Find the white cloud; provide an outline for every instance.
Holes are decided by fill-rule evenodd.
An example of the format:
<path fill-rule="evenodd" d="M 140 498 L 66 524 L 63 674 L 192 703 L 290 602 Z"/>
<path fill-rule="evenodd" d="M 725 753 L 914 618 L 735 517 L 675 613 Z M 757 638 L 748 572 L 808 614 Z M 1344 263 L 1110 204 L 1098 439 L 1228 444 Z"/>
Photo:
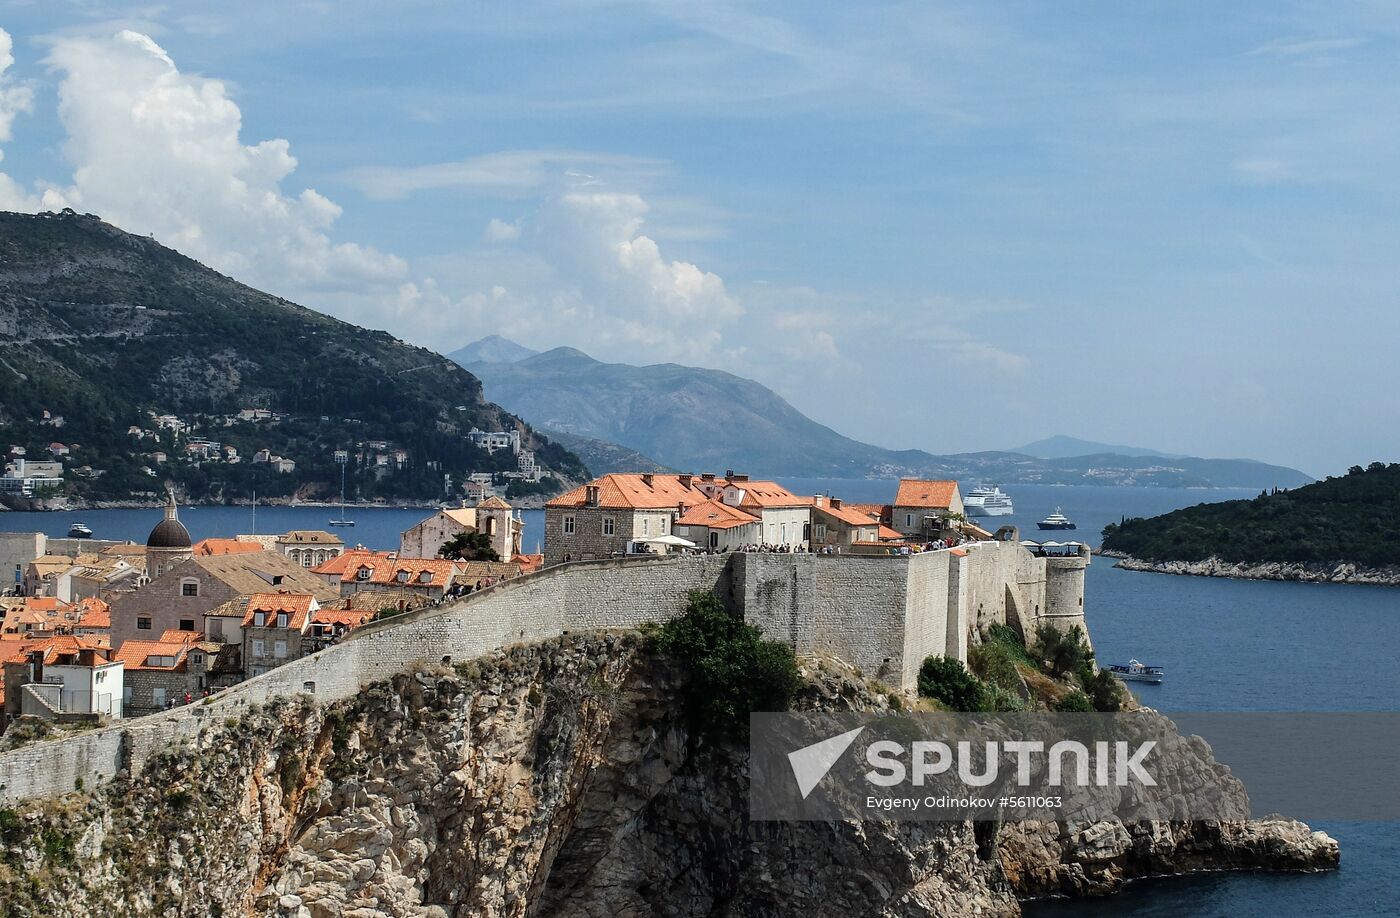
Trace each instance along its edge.
<path fill-rule="evenodd" d="M 180 72 L 170 56 L 146 34 L 125 30 L 109 38 L 58 37 L 46 61 L 59 75 L 59 114 L 68 135 L 63 151 L 74 167 L 71 185 L 51 191 L 49 204 L 93 212 L 131 232 L 144 233 L 244 281 L 290 295 L 310 290 L 351 289 L 396 285 L 407 272 L 403 259 L 358 244 L 333 242 L 327 233 L 341 213 L 340 207 L 312 189 L 286 193 L 281 186 L 298 166 L 286 140 L 274 139 L 248 145 L 241 140 L 241 112 L 221 81 Z"/>
<path fill-rule="evenodd" d="M 9 72 L 14 63 L 12 38 L 6 30 L 0 29 L 0 144 L 12 140 L 14 120 L 21 114 L 33 111 L 33 90 L 27 83 L 16 81 Z M 39 201 L 27 192 L 7 174 L 0 172 L 0 210 L 35 211 L 39 209 Z M 0 160 L 3 160 L 3 150 L 0 150 Z"/>
<path fill-rule="evenodd" d="M 507 222 L 497 218 L 491 218 L 483 234 L 486 241 L 491 242 L 507 242 L 519 239 L 521 233 L 520 222 Z"/>
<path fill-rule="evenodd" d="M 589 172 L 594 171 L 614 179 L 625 177 L 631 185 L 650 179 L 664 172 L 664 164 L 654 159 L 614 154 L 564 150 L 509 150 L 482 155 L 455 162 L 429 164 L 409 167 L 374 166 L 348 170 L 341 177 L 369 197 L 378 200 L 401 199 L 420 192 L 450 189 L 497 196 L 516 197 L 557 186 L 567 177 L 575 185 L 596 183 L 600 180 Z"/>

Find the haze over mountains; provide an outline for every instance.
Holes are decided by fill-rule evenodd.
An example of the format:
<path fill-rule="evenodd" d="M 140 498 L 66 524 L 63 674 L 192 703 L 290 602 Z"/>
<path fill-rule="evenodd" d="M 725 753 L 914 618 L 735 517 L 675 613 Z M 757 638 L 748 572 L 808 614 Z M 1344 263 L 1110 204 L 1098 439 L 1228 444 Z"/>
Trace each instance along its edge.
<path fill-rule="evenodd" d="M 630 470 L 629 462 L 647 461 L 661 466 L 696 471 L 742 471 L 765 476 L 858 478 L 912 476 L 950 477 L 972 482 L 1144 485 L 1199 487 L 1293 487 L 1313 480 L 1301 471 L 1247 460 L 1180 457 L 1056 436 L 1018 450 L 938 455 L 919 449 L 889 449 L 851 439 L 803 415 L 776 393 L 757 382 L 722 371 L 671 364 L 643 366 L 601 362 L 576 349 L 564 346 L 540 353 L 494 335 L 448 354 L 482 380 L 487 396 L 541 429 L 624 447 L 642 455 L 612 462 L 568 439 L 565 444 L 581 454 L 593 473 Z"/>

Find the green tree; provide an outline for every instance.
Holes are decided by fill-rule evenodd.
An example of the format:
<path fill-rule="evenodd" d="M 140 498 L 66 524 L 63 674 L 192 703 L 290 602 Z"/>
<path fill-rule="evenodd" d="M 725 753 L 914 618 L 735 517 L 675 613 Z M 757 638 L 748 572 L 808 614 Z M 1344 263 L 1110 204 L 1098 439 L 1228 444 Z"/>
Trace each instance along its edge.
<path fill-rule="evenodd" d="M 1088 713 L 1093 711 L 1094 707 L 1089 697 L 1082 692 L 1076 690 L 1070 692 L 1054 703 L 1054 710 L 1058 712 Z"/>
<path fill-rule="evenodd" d="M 491 545 L 490 538 L 485 533 L 477 531 L 468 532 L 464 531 L 455 535 L 440 548 L 438 553 L 439 557 L 454 560 L 481 561 L 497 561 L 501 560 L 499 555 Z"/>
<path fill-rule="evenodd" d="M 1079 671 L 1094 656 L 1088 646 L 1082 630 L 1078 625 L 1064 631 L 1049 623 L 1043 623 L 1037 627 L 1034 654 L 1049 674 L 1058 678 L 1070 673 Z"/>
<path fill-rule="evenodd" d="M 792 648 L 784 642 L 763 640 L 759 629 L 730 613 L 713 593 L 699 590 L 690 592 L 684 613 L 661 626 L 655 640 L 656 650 L 682 660 L 690 676 L 685 698 L 688 717 L 698 732 L 716 741 L 748 738 L 748 714 L 757 711 L 784 711 L 802 683 Z"/>
<path fill-rule="evenodd" d="M 960 660 L 941 656 L 932 656 L 925 659 L 921 667 L 918 679 L 919 695 L 934 698 L 955 711 L 969 712 L 985 710 L 988 702 L 988 691 L 986 686 L 968 671 Z"/>

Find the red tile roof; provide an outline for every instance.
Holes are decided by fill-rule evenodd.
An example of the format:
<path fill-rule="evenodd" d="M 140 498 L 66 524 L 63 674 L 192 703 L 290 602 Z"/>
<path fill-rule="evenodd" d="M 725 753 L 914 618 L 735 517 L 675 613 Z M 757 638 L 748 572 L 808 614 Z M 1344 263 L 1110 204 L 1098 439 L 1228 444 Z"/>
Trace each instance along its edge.
<path fill-rule="evenodd" d="M 911 479 L 902 479 L 893 506 L 946 509 L 951 505 L 957 490 L 957 482 L 949 480 L 938 481 Z"/>
<path fill-rule="evenodd" d="M 863 512 L 844 505 L 838 508 L 832 506 L 829 502 L 822 504 L 813 504 L 814 511 L 833 517 L 850 526 L 861 527 L 871 527 L 878 526 L 878 520 Z"/>
<path fill-rule="evenodd" d="M 166 629 L 161 636 L 158 642 L 167 643 L 197 643 L 203 640 L 203 636 L 200 632 L 175 629 Z"/>
<path fill-rule="evenodd" d="M 194 556 L 209 556 L 256 552 L 263 550 L 263 546 L 256 542 L 239 541 L 235 539 L 207 538 L 195 544 L 192 550 Z"/>
<path fill-rule="evenodd" d="M 541 568 L 544 562 L 544 554 L 517 554 L 510 560 L 520 566 L 520 573 L 531 573 Z"/>
<path fill-rule="evenodd" d="M 39 639 L 0 643 L 0 664 L 25 662 L 32 651 L 44 651 L 46 663 L 61 655 L 71 655 L 87 649 L 97 650 L 110 655 L 110 649 L 105 642 L 89 637 L 65 635 L 58 635 Z"/>
<path fill-rule="evenodd" d="M 459 568 L 456 562 L 443 559 L 376 559 L 363 559 L 357 564 L 347 567 L 341 577 L 341 582 L 383 584 L 405 587 L 431 587 L 446 588 Z M 370 576 L 362 578 L 359 573 L 361 568 L 370 568 Z M 429 575 L 427 579 L 422 578 L 424 574 Z"/>
<path fill-rule="evenodd" d="M 588 507 L 587 492 L 588 487 L 597 487 L 599 492 L 598 506 L 613 509 L 674 509 L 683 503 L 689 505 L 699 503 L 707 499 L 707 495 L 696 486 L 701 482 L 699 476 L 683 476 L 691 479 L 690 484 L 683 484 L 679 475 L 657 474 L 653 475 L 614 473 L 597 478 L 587 485 L 576 488 L 547 502 L 546 508 Z"/>
<path fill-rule="evenodd" d="M 271 627 L 279 613 L 287 613 L 289 617 L 286 627 L 292 630 L 303 631 L 316 604 L 315 597 L 309 594 L 283 593 L 256 593 L 249 598 L 242 624 L 244 628 L 253 626 L 255 613 L 264 612 L 265 627 Z"/>
<path fill-rule="evenodd" d="M 390 552 L 377 552 L 362 548 L 353 548 L 345 551 L 339 555 L 324 562 L 311 569 L 312 573 L 330 576 L 340 576 L 350 567 L 357 567 L 364 561 L 379 562 L 389 560 L 394 556 Z"/>
<path fill-rule="evenodd" d="M 123 642 L 114 657 L 124 663 L 127 670 L 136 670 L 178 672 L 186 671 L 187 655 L 193 644 L 176 642 L 127 640 Z M 153 664 L 149 662 L 152 658 L 170 658 L 174 661 L 169 664 Z"/>
<path fill-rule="evenodd" d="M 730 506 L 719 500 L 708 500 L 687 509 L 675 522 L 675 526 L 684 526 L 707 527 L 713 529 L 728 529 L 746 525 L 756 524 L 760 521 L 753 515 L 738 508 Z"/>
<path fill-rule="evenodd" d="M 743 507 L 770 508 L 795 507 L 812 504 L 811 497 L 800 497 L 773 481 L 740 480 L 730 482 L 729 486 L 743 490 L 743 495 L 739 505 Z"/>

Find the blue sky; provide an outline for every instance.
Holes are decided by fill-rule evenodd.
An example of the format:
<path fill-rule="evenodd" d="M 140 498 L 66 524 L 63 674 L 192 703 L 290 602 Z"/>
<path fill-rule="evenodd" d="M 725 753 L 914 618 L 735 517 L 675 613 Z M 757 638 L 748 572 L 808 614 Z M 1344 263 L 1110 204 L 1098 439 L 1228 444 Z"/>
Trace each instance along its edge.
<path fill-rule="evenodd" d="M 0 51 L 0 207 L 76 207 L 156 238 L 254 285 L 444 352 L 493 331 L 539 348 L 569 343 L 610 361 L 700 363 L 763 380 L 815 418 L 873 443 L 945 452 L 1006 447 L 1057 432 L 1196 454 L 1259 457 L 1322 474 L 1397 455 L 1393 355 L 1400 324 L 1396 263 L 1400 124 L 1400 11 L 1384 3 L 581 3 L 349 2 L 135 3 L 0 0 Z"/>

